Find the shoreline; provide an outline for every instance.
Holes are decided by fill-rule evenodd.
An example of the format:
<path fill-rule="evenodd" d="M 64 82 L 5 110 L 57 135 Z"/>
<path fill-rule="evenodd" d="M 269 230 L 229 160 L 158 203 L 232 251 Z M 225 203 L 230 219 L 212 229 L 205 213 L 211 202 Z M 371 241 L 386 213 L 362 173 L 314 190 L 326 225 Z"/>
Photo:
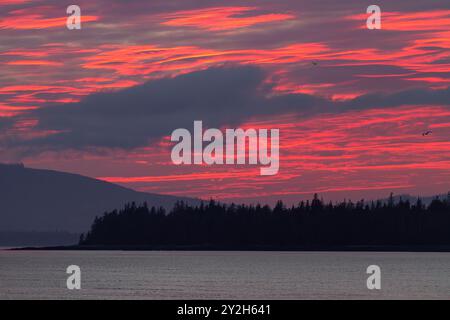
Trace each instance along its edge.
<path fill-rule="evenodd" d="M 412 246 L 402 245 L 361 245 L 317 246 L 312 245 L 306 246 L 220 246 L 198 245 L 185 246 L 167 245 L 151 246 L 141 245 L 96 245 L 90 246 L 71 245 L 67 246 L 52 246 L 34 247 L 35 246 L 8 248 L 7 250 L 12 251 L 257 251 L 304 252 L 450 252 L 450 245 L 416 245 Z"/>

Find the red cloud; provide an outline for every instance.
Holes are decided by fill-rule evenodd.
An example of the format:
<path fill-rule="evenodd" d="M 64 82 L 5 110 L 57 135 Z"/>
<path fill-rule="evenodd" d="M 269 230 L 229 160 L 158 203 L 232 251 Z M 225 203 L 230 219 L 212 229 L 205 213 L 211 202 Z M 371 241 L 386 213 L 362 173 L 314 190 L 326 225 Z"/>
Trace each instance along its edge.
<path fill-rule="evenodd" d="M 342 114 L 324 114 L 305 119 L 294 115 L 281 115 L 270 118 L 259 118 L 241 125 L 242 128 L 276 127 L 280 129 L 282 140 L 280 154 L 280 174 L 272 177 L 258 177 L 256 167 L 230 167 L 212 166 L 179 168 L 163 161 L 170 158 L 170 146 L 141 151 L 129 156 L 130 166 L 135 167 L 136 161 L 142 162 L 144 172 L 153 169 L 154 175 L 108 176 L 99 179 L 134 187 L 143 191 L 158 190 L 175 195 L 204 196 L 227 200 L 235 200 L 271 196 L 282 197 L 290 195 L 295 196 L 304 194 L 364 190 L 415 189 L 422 183 L 445 184 L 450 173 L 450 143 L 447 138 L 450 128 L 450 113 L 447 107 L 407 106 L 394 109 L 379 109 L 347 112 Z M 433 130 L 434 136 L 424 139 L 420 133 L 425 127 Z M 184 187 L 187 180 L 190 185 L 189 191 Z M 152 158 L 147 162 L 141 160 Z"/>
<path fill-rule="evenodd" d="M 46 17 L 47 14 L 52 12 L 55 10 L 50 7 L 34 7 L 31 8 L 16 10 L 9 12 L 9 15 L 0 20 L 0 29 L 14 29 L 19 30 L 42 29 L 59 27 L 64 28 L 66 27 L 67 16 L 57 17 Z M 82 15 L 81 19 L 82 23 L 87 22 L 95 21 L 100 18 L 97 16 Z"/>
<path fill-rule="evenodd" d="M 433 10 L 435 11 L 413 12 L 382 12 L 382 30 L 407 31 L 433 31 L 446 30 L 450 28 L 450 10 Z M 361 21 L 362 23 L 361 28 L 367 28 L 365 22 L 370 15 L 366 14 L 356 15 L 346 17 L 350 20 Z"/>
<path fill-rule="evenodd" d="M 62 65 L 62 63 L 53 61 L 39 60 L 15 60 L 17 61 L 12 61 L 6 62 L 7 65 L 24 66 L 58 66 Z"/>
<path fill-rule="evenodd" d="M 296 17 L 291 14 L 272 13 L 255 15 L 248 15 L 257 8 L 251 7 L 216 7 L 214 8 L 201 9 L 184 11 L 179 11 L 165 15 L 164 18 L 167 20 L 161 24 L 169 26 L 183 26 L 194 27 L 214 31 L 232 30 L 251 26 L 264 23 L 277 22 L 294 19 Z"/>

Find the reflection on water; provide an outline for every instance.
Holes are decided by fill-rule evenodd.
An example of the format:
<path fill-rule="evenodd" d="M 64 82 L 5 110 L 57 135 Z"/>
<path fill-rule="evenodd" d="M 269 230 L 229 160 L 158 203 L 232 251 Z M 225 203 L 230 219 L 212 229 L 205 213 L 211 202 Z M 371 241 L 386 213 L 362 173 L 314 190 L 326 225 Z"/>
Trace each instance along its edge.
<path fill-rule="evenodd" d="M 0 251 L 0 299 L 7 299 L 171 299 L 379 299 L 450 299 L 450 253 L 441 253 L 307 252 L 186 252 L 162 251 L 140 252 L 100 251 Z M 368 290 L 366 286 L 366 267 L 373 264 L 380 265 L 382 273 L 382 290 Z M 70 290 L 66 289 L 66 267 L 74 264 L 81 267 L 82 290 Z"/>

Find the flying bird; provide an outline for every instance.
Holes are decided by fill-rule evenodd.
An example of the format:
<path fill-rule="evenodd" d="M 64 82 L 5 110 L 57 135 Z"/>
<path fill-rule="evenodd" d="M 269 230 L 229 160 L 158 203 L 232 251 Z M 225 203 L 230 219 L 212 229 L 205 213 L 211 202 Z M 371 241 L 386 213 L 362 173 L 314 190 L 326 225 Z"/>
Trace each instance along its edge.
<path fill-rule="evenodd" d="M 422 136 L 427 136 L 431 134 L 433 132 L 429 130 L 429 131 L 424 132 L 423 131 Z"/>
<path fill-rule="evenodd" d="M 314 61 L 313 60 L 312 65 L 317 66 L 318 64 L 318 62 Z"/>

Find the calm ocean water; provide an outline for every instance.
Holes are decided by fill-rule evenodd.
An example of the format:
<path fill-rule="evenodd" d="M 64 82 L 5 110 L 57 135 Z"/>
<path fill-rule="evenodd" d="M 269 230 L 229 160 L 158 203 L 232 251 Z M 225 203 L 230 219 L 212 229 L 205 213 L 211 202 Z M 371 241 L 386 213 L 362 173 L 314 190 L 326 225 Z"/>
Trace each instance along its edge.
<path fill-rule="evenodd" d="M 274 252 L 175 252 L 171 251 L 141 252 L 95 251 L 0 251 L 0 299 L 361 299 L 450 299 L 450 253 L 412 253 Z M 81 267 L 82 290 L 67 290 L 66 285 L 66 267 L 73 264 Z M 368 290 L 366 286 L 366 267 L 373 264 L 380 265 L 382 290 Z"/>

